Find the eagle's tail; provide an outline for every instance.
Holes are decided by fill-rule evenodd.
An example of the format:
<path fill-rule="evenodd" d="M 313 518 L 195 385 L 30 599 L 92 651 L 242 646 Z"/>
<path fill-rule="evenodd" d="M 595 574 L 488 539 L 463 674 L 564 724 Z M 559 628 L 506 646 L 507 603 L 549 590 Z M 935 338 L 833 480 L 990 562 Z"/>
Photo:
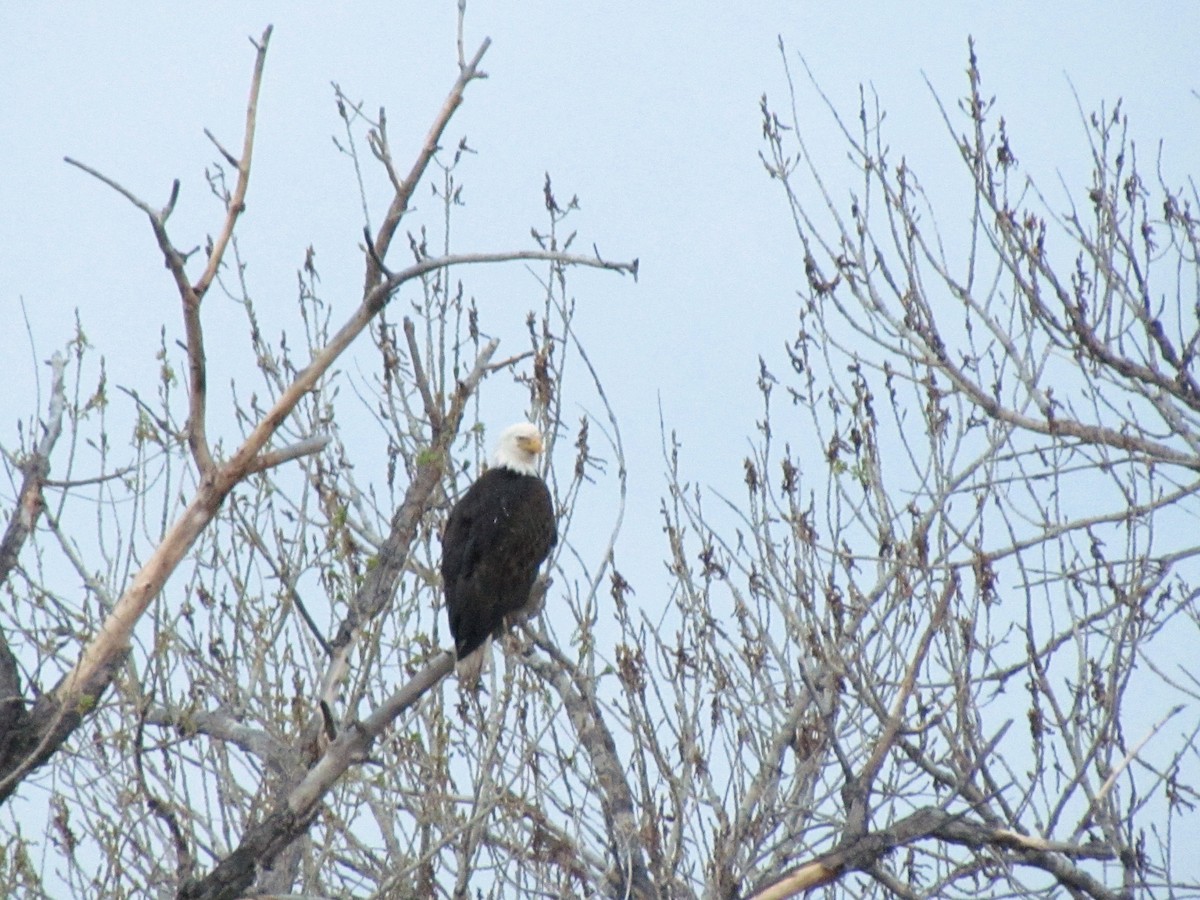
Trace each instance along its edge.
<path fill-rule="evenodd" d="M 490 636 L 478 647 L 456 662 L 456 669 L 460 690 L 472 692 L 478 689 L 482 672 L 485 666 L 491 659 L 491 647 L 492 641 Z"/>

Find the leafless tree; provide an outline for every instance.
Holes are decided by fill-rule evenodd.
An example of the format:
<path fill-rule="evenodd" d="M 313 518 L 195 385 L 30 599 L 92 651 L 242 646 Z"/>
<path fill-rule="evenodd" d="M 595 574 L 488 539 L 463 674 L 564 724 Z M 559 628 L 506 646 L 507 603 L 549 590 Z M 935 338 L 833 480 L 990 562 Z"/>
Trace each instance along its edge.
<path fill-rule="evenodd" d="M 1093 181 L 1077 194 L 1048 198 L 1019 167 L 1014 141 L 983 89 L 972 45 L 967 95 L 942 116 L 963 165 L 953 174 L 967 207 L 934 206 L 916 170 L 889 148 L 881 109 L 867 94 L 852 126 L 812 87 L 842 137 L 859 184 L 852 190 L 810 155 L 794 86 L 784 115 L 763 99 L 764 166 L 791 208 L 806 278 L 785 378 L 762 366 L 759 435 L 744 463 L 745 495 L 736 501 L 688 488 L 672 448 L 673 491 L 663 512 L 672 544 L 678 634 L 649 630 L 651 653 L 627 651 L 637 702 L 675 666 L 689 673 L 672 699 L 692 712 L 678 727 L 687 758 L 659 790 L 681 799 L 670 818 L 686 822 L 692 805 L 704 810 L 679 843 L 704 846 L 706 896 L 788 897 L 824 884 L 860 896 L 1194 896 L 1198 875 L 1178 834 L 1195 802 L 1197 681 L 1186 653 L 1198 638 L 1195 519 L 1200 421 L 1194 356 L 1200 335 L 1195 194 L 1146 177 L 1121 109 L 1086 117 Z"/>
<path fill-rule="evenodd" d="M 95 392 L 86 392 L 88 348 L 82 329 L 67 356 L 54 357 L 48 405 L 9 460 L 16 500 L 3 541 L 1 576 L 9 597 L 0 649 L 0 797 L 23 808 L 39 803 L 16 792 L 51 793 L 47 830 L 59 854 L 51 873 L 36 863 L 18 811 L 11 814 L 2 880 L 36 894 L 131 896 L 152 892 L 202 898 L 288 890 L 296 884 L 333 897 L 374 884 L 377 891 L 419 896 L 449 868 L 465 886 L 499 800 L 528 793 L 511 783 L 527 774 L 488 770 L 486 749 L 503 735 L 520 697 L 507 677 L 488 709 L 457 707 L 456 693 L 411 708 L 451 667 L 438 622 L 436 563 L 440 517 L 480 462 L 479 392 L 485 380 L 510 375 L 523 385 L 551 440 L 574 440 L 566 473 L 553 481 L 568 549 L 573 501 L 595 473 L 588 417 L 566 432 L 561 391 L 567 366 L 580 365 L 587 394 L 587 356 L 573 339 L 566 268 L 584 266 L 635 274 L 638 266 L 572 253 L 573 236 L 562 229 L 578 203 L 559 204 L 546 178 L 547 227 L 530 250 L 460 253 L 415 228 L 401 247 L 393 247 L 418 185 L 432 185 L 449 217 L 460 201 L 456 170 L 467 148 L 443 149 L 448 124 L 480 70 L 488 41 L 468 60 L 460 48 L 459 75 L 407 172 L 394 157 L 384 112 L 373 119 L 339 90 L 336 102 L 346 130 L 341 146 L 357 169 L 378 164 L 392 191 L 381 225 L 363 230 L 365 275 L 360 306 L 337 328 L 310 250 L 299 272 L 299 342 L 270 341 L 259 321 L 235 237 L 249 186 L 261 82 L 271 29 L 258 40 L 241 153 L 229 152 L 210 134 L 220 158 L 206 175 L 225 212 L 200 261 L 178 250 L 167 229 L 180 186 L 158 210 L 103 173 L 68 158 L 144 212 L 182 302 L 184 359 L 164 339 L 156 398 L 124 391 L 135 415 L 128 451 L 108 426 L 114 399 L 101 371 Z M 521 260 L 546 265 L 541 298 L 528 320 L 529 347 L 501 360 L 488 318 L 452 273 L 477 264 Z M 209 398 L 202 308 L 214 286 L 242 303 L 257 382 L 226 411 Z M 378 452 L 366 485 L 342 439 L 345 406 L 357 407 Z M 373 372 L 347 389 L 332 365 L 369 334 Z M 208 422 L 218 415 L 235 429 L 234 452 L 223 454 Z M 389 301 L 403 292 L 408 309 L 390 318 Z M 89 518 L 99 526 L 91 542 L 78 530 Z M 489 781 L 461 783 L 482 768 Z"/>
<path fill-rule="evenodd" d="M 11 483 L 0 550 L 0 775 L 4 801 L 0 881 L 29 896 L 131 896 L 781 898 L 824 886 L 831 896 L 1186 896 L 1200 892 L 1180 831 L 1196 800 L 1195 678 L 1185 652 L 1198 636 L 1192 506 L 1200 463 L 1200 398 L 1192 362 L 1199 335 L 1196 197 L 1143 175 L 1121 111 L 1088 118 L 1094 182 L 1063 200 L 1046 199 L 1018 165 L 1014 143 L 983 93 L 973 51 L 965 100 L 942 113 L 959 157 L 964 210 L 935 208 L 914 169 L 888 152 L 880 108 L 865 98 L 855 127 L 825 104 L 849 151 L 857 189 L 810 156 L 793 87 L 786 116 L 763 100 L 764 165 L 792 211 L 804 272 L 797 333 L 778 365 L 764 353 L 758 433 L 730 473 L 742 496 L 693 484 L 685 455 L 664 427 L 663 580 L 631 587 L 616 567 L 627 465 L 618 420 L 575 328 L 568 269 L 582 265 L 636 274 L 636 266 L 573 253 L 575 208 L 545 183 L 546 220 L 532 250 L 462 254 L 409 208 L 417 185 L 433 185 L 444 222 L 457 215 L 466 147 L 446 134 L 488 46 L 467 59 L 459 38 L 459 76 L 407 173 L 398 168 L 385 118 L 338 90 L 342 150 L 358 173 L 378 166 L 390 188 L 383 223 L 364 232 L 361 306 L 339 327 L 311 252 L 301 265 L 290 340 L 278 321 L 262 327 L 235 237 L 248 188 L 268 30 L 259 41 L 241 153 L 224 150 L 208 175 L 224 216 L 202 259 L 180 253 L 166 229 L 178 192 L 159 210 L 107 176 L 75 162 L 144 211 L 183 305 L 182 352 L 164 332 L 159 383 L 140 392 L 110 387 L 83 331 L 50 365 L 49 390 L 5 457 Z M 551 440 L 551 480 L 563 538 L 549 569 L 548 610 L 508 637 L 483 697 L 462 697 L 451 680 L 437 574 L 440 522 L 478 468 L 490 438 L 474 427 L 491 386 L 516 381 Z M 500 354 L 496 317 L 463 283 L 472 263 L 524 259 L 545 266 L 521 350 Z M 227 408 L 209 396 L 201 310 L 215 287 L 244 308 L 249 380 Z M 604 529 L 571 527 L 589 504 L 612 513 Z M 361 179 L 364 212 L 377 200 Z"/>

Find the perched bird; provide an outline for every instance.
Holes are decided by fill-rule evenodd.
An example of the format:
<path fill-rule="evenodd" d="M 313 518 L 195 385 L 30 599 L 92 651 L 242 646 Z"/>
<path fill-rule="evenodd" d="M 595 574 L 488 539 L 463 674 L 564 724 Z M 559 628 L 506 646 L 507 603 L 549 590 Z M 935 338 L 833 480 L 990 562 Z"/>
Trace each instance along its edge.
<path fill-rule="evenodd" d="M 542 437 L 534 425 L 524 422 L 512 425 L 501 434 L 490 467 L 480 475 L 452 509 L 443 534 L 441 570 L 451 633 L 454 639 L 460 685 L 471 690 L 478 682 L 491 640 L 522 615 L 531 612 L 531 593 L 539 568 L 558 539 L 551 493 L 538 473 L 537 461 L 543 447 Z"/>

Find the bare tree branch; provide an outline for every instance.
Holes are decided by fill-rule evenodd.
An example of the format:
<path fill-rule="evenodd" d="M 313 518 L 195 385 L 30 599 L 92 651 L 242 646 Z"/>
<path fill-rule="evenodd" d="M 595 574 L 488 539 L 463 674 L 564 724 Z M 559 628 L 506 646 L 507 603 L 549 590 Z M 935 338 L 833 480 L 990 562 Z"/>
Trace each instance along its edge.
<path fill-rule="evenodd" d="M 65 378 L 66 359 L 57 353 L 49 362 L 52 373 L 49 404 L 46 417 L 42 425 L 42 436 L 20 463 L 24 476 L 18 492 L 15 513 L 10 520 L 0 541 L 0 585 L 4 584 L 15 567 L 22 548 L 35 527 L 37 520 L 45 506 L 41 493 L 50 469 L 50 456 L 62 432 L 62 419 L 66 407 Z"/>
<path fill-rule="evenodd" d="M 1046 841 L 1002 829 L 990 828 L 937 808 L 926 807 L 900 820 L 889 828 L 851 838 L 835 850 L 814 859 L 777 881 L 755 891 L 746 900 L 785 900 L 812 889 L 837 882 L 852 872 L 866 872 L 895 850 L 923 838 L 935 837 L 955 844 L 1013 852 L 1013 860 L 1053 873 L 1059 882 L 1097 900 L 1117 900 L 1122 893 L 1109 890 L 1068 861 L 1072 859 L 1111 859 L 1111 852 L 1102 847 Z"/>
<path fill-rule="evenodd" d="M 596 700 L 566 659 L 550 645 L 544 643 L 541 648 L 553 654 L 553 662 L 542 660 L 532 654 L 523 654 L 522 661 L 554 688 L 561 698 L 580 744 L 589 755 L 602 801 L 607 829 L 611 842 L 609 849 L 612 859 L 607 875 L 609 896 L 649 900 L 659 897 L 659 893 L 651 882 L 645 865 L 641 838 L 632 794 L 618 757 L 615 742 Z"/>
<path fill-rule="evenodd" d="M 230 900 L 242 896 L 261 868 L 269 868 L 278 855 L 309 828 L 323 798 L 351 766 L 365 762 L 373 742 L 396 718 L 409 708 L 430 688 L 453 670 L 454 661 L 453 652 L 445 651 L 437 656 L 416 676 L 361 723 L 352 723 L 341 731 L 301 782 L 289 793 L 286 803 L 249 829 L 236 850 L 227 856 L 208 875 L 182 886 L 178 894 L 179 900 Z"/>
<path fill-rule="evenodd" d="M 20 463 L 23 477 L 17 496 L 14 512 L 0 540 L 0 586 L 4 586 L 17 565 L 20 553 L 46 506 L 42 491 L 50 469 L 50 456 L 62 432 L 62 421 L 66 406 L 64 374 L 66 366 L 65 358 L 56 353 L 49 362 L 52 373 L 49 403 L 40 438 Z M 7 635 L 0 629 L 0 756 L 8 752 L 15 733 L 19 731 L 26 714 L 25 701 L 17 660 L 10 648 Z"/>
<path fill-rule="evenodd" d="M 219 269 L 239 216 L 244 211 L 252 158 L 259 95 L 272 26 L 267 26 L 258 42 L 254 42 L 256 57 L 246 114 L 246 125 L 242 156 L 236 163 L 238 177 L 233 193 L 226 198 L 226 220 L 210 250 L 205 271 L 194 285 L 190 283 L 185 270 L 186 259 L 174 246 L 166 232 L 166 221 L 174 207 L 179 191 L 178 179 L 173 186 L 170 201 L 162 211 L 156 211 L 123 186 L 86 165 L 68 157 L 65 161 L 98 179 L 124 196 L 147 215 L 168 268 L 172 273 L 182 300 L 189 373 L 189 412 L 187 434 L 199 473 L 206 476 L 214 470 L 214 463 L 208 443 L 206 425 L 207 380 L 206 363 L 200 314 L 201 303 Z"/>
<path fill-rule="evenodd" d="M 442 135 L 455 111 L 461 105 L 466 87 L 473 80 L 485 78 L 486 74 L 478 67 L 492 40 L 486 37 L 471 60 L 460 66 L 459 75 L 434 121 L 408 174 L 398 187 L 378 232 L 372 251 L 369 255 L 364 283 L 364 294 L 369 294 L 375 287 L 382 273 L 376 261 L 385 259 L 392 240 L 401 219 L 408 208 L 412 195 L 439 147 Z M 388 170 L 392 174 L 392 164 L 386 141 L 386 132 L 383 132 L 382 157 Z"/>

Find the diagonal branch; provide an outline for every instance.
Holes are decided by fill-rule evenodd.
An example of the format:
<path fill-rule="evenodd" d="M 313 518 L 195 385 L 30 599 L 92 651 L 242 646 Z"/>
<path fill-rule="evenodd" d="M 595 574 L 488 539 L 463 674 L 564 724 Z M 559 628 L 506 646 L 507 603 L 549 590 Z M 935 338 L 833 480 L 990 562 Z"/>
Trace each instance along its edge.
<path fill-rule="evenodd" d="M 204 351 L 204 332 L 200 323 L 200 304 L 215 278 L 239 218 L 246 208 L 246 192 L 250 182 L 250 167 L 254 146 L 254 129 L 258 116 L 258 95 L 263 83 L 263 69 L 272 28 L 269 24 L 258 42 L 252 42 L 257 51 L 246 110 L 246 130 L 240 160 L 234 161 L 238 170 L 238 180 L 226 200 L 226 220 L 211 247 L 208 264 L 194 286 L 188 279 L 186 269 L 187 257 L 176 249 L 167 232 L 167 221 L 179 196 L 179 181 L 175 180 L 167 205 L 157 211 L 122 185 L 83 163 L 68 156 L 65 162 L 100 180 L 145 213 L 178 290 L 184 309 L 184 330 L 186 337 L 188 385 L 187 443 L 201 475 L 210 474 L 214 468 L 205 422 L 206 399 L 208 395 L 208 371 Z"/>
<path fill-rule="evenodd" d="M 903 722 L 904 710 L 915 688 L 917 675 L 923 665 L 935 634 L 944 627 L 949 603 L 958 591 L 960 585 L 958 573 L 951 571 L 928 625 L 919 642 L 884 725 L 884 729 L 861 772 L 844 786 L 844 794 L 848 802 L 846 834 L 866 834 L 870 791 L 887 755 L 895 744 Z"/>
<path fill-rule="evenodd" d="M 861 835 L 827 853 L 819 856 L 751 894 L 747 900 L 785 900 L 816 888 L 833 884 L 849 873 L 868 871 L 894 850 L 925 838 L 934 838 L 950 843 L 976 848 L 988 848 L 999 854 L 1007 851 L 1013 860 L 1045 871 L 1070 890 L 1100 900 L 1115 900 L 1119 895 L 1071 863 L 1071 859 L 1112 859 L 1111 850 L 1103 846 L 1053 842 L 976 822 L 937 807 L 925 807 L 914 812 L 887 828 Z"/>
<path fill-rule="evenodd" d="M 486 38 L 470 61 L 460 67 L 460 73 L 428 133 L 409 173 L 398 186 L 368 257 L 364 293 L 370 292 L 379 282 L 382 272 L 379 261 L 384 259 L 401 219 L 408 208 L 412 195 L 439 146 L 442 135 L 452 116 L 462 102 L 466 87 L 471 81 L 487 77 L 478 67 L 491 42 L 490 38 Z M 393 172 L 390 156 L 385 142 L 381 145 L 382 159 L 389 173 Z"/>
<path fill-rule="evenodd" d="M 307 831 L 317 814 L 321 800 L 351 766 L 364 762 L 375 739 L 401 714 L 415 704 L 424 693 L 453 670 L 454 654 L 443 650 L 420 672 L 361 723 L 352 723 L 329 744 L 321 758 L 289 794 L 285 802 L 246 832 L 238 847 L 205 876 L 182 886 L 177 896 L 182 900 L 232 900 L 243 895 L 261 868 L 269 867 L 282 851 Z"/>
<path fill-rule="evenodd" d="M 56 353 L 49 362 L 52 372 L 50 399 L 41 439 L 21 464 L 24 475 L 17 497 L 16 507 L 0 542 L 0 586 L 4 585 L 16 565 L 21 551 L 44 509 L 42 489 L 50 468 L 50 455 L 61 433 L 66 401 L 64 385 L 65 358 Z M 6 751 L 11 736 L 26 714 L 18 664 L 4 633 L 0 630 L 0 755 Z"/>
<path fill-rule="evenodd" d="M 184 711 L 154 706 L 145 711 L 145 723 L 163 728 L 173 728 L 186 735 L 203 734 L 215 739 L 231 743 L 259 759 L 267 766 L 278 773 L 286 774 L 300 763 L 300 754 L 267 731 L 250 726 L 223 711 Z"/>
<path fill-rule="evenodd" d="M 0 541 L 0 585 L 4 584 L 16 564 L 20 552 L 36 524 L 37 519 L 43 510 L 41 490 L 50 469 L 49 457 L 62 431 L 62 419 L 66 404 L 64 377 L 66 359 L 56 353 L 49 363 L 52 370 L 49 405 L 43 427 L 44 431 L 41 439 L 20 465 L 24 475 L 17 497 L 16 508 Z"/>
<path fill-rule="evenodd" d="M 268 45 L 274 26 L 267 26 L 258 42 L 251 41 L 256 49 L 256 56 L 247 108 L 243 146 L 240 158 L 234 160 L 222 151 L 237 166 L 238 178 L 233 192 L 226 203 L 226 221 L 210 251 L 208 263 L 200 278 L 194 284 L 193 291 L 198 301 L 205 296 L 219 268 L 238 219 L 245 209 L 245 200 L 248 187 L 255 136 L 258 104 Z"/>
<path fill-rule="evenodd" d="M 468 401 L 489 369 L 489 363 L 499 343 L 493 339 L 483 347 L 472 370 L 457 388 L 448 411 L 432 429 L 431 452 L 422 455 L 423 460 L 406 491 L 404 499 L 392 517 L 390 532 L 380 548 L 374 565 L 350 604 L 348 613 L 330 644 L 330 661 L 326 669 L 318 699 L 330 708 L 335 704 L 340 686 L 349 671 L 350 657 L 364 629 L 392 600 L 397 580 L 405 564 L 420 521 L 430 507 L 436 490 L 441 483 L 450 448 L 458 433 Z M 320 716 L 314 715 L 307 730 L 308 736 L 315 737 L 321 724 Z"/>
<path fill-rule="evenodd" d="M 410 317 L 406 316 L 403 321 L 403 328 L 408 347 L 410 364 L 413 370 L 414 380 L 422 398 L 426 413 L 430 423 L 435 432 L 441 428 L 441 410 L 433 398 L 429 382 L 422 365 L 420 351 L 416 341 L 415 327 Z"/>
<path fill-rule="evenodd" d="M 247 475 L 273 468 L 299 458 L 321 452 L 330 442 L 330 435 L 320 435 L 302 440 L 292 445 L 276 450 L 262 452 L 247 468 Z"/>
<path fill-rule="evenodd" d="M 523 654 L 522 661 L 559 694 L 580 743 L 590 758 L 603 810 L 613 863 L 609 871 L 611 896 L 631 898 L 635 900 L 653 900 L 659 896 L 645 865 L 642 834 L 635 811 L 633 794 L 625 777 L 625 769 L 618 756 L 614 739 L 604 720 L 593 692 L 566 658 L 547 642 L 539 642 L 540 647 L 553 656 L 553 661 L 544 660 L 531 653 Z"/>
<path fill-rule="evenodd" d="M 206 408 L 207 386 L 206 360 L 200 314 L 201 302 L 216 276 L 238 220 L 244 210 L 251 165 L 259 96 L 267 51 L 272 29 L 269 25 L 258 42 L 252 42 L 256 48 L 256 58 L 246 115 L 246 124 L 242 155 L 236 162 L 238 176 L 233 193 L 226 198 L 226 219 L 209 252 L 206 268 L 194 286 L 189 280 L 186 271 L 186 256 L 177 250 L 166 231 L 166 222 L 174 208 L 179 193 L 180 183 L 175 180 L 168 204 L 161 210 L 155 210 L 122 185 L 82 162 L 66 157 L 65 162 L 96 178 L 122 195 L 147 215 L 167 267 L 171 272 L 182 301 L 189 374 L 189 412 L 187 428 L 188 443 L 201 476 L 213 472 L 214 464 L 206 434 Z"/>
<path fill-rule="evenodd" d="M 267 26 L 256 46 L 256 58 L 247 108 L 243 152 L 237 163 L 238 178 L 232 195 L 226 200 L 226 218 L 222 229 L 212 246 L 205 270 L 195 285 L 189 285 L 185 277 L 177 279 L 182 299 L 189 373 L 189 414 L 187 428 L 188 442 L 201 475 L 213 470 L 213 462 L 206 434 L 207 366 L 200 315 L 201 303 L 217 273 L 239 217 L 244 210 L 252 158 L 258 103 L 266 54 L 273 27 Z M 164 218 L 155 229 L 161 247 L 169 261 L 176 255 L 166 235 Z"/>
<path fill-rule="evenodd" d="M 806 891 L 834 883 L 850 872 L 864 870 L 876 864 L 882 857 L 896 849 L 927 836 L 951 818 L 950 814 L 940 809 L 927 807 L 913 813 L 884 830 L 862 834 L 805 864 L 772 883 L 755 891 L 747 900 L 785 900 Z"/>

